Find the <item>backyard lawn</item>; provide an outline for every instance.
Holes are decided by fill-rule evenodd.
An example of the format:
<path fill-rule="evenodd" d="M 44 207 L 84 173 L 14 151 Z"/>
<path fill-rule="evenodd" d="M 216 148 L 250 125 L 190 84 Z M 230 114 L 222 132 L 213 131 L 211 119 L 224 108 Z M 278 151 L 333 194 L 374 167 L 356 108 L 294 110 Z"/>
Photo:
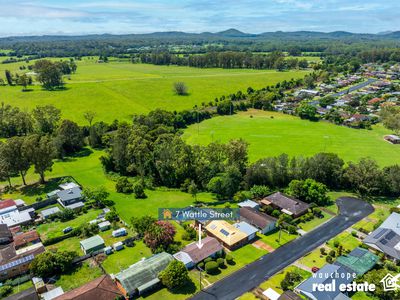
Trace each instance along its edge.
<path fill-rule="evenodd" d="M 69 273 L 61 275 L 59 279 L 57 280 L 55 284 L 62 287 L 65 292 L 74 289 L 83 285 L 103 275 L 101 269 L 93 263 L 94 262 L 90 260 L 83 263 L 82 266 L 76 268 Z"/>
<path fill-rule="evenodd" d="M 150 249 L 141 241 L 135 241 L 134 247 L 127 247 L 125 246 L 123 250 L 115 252 L 106 258 L 102 265 L 107 272 L 111 274 L 115 274 L 137 262 L 142 258 L 146 258 L 152 255 Z"/>
<path fill-rule="evenodd" d="M 310 268 L 314 267 L 315 266 L 319 268 L 320 268 L 326 264 L 326 254 L 325 256 L 321 255 L 320 250 L 319 248 L 318 248 L 307 254 L 299 260 L 300 263 Z M 327 253 L 330 252 L 328 251 L 330 250 L 325 247 Z"/>
<path fill-rule="evenodd" d="M 335 249 L 334 245 L 335 241 L 338 241 L 343 247 L 345 249 L 350 251 L 359 246 L 361 242 L 350 233 L 348 232 L 344 232 L 327 242 L 327 244 L 330 248 Z"/>

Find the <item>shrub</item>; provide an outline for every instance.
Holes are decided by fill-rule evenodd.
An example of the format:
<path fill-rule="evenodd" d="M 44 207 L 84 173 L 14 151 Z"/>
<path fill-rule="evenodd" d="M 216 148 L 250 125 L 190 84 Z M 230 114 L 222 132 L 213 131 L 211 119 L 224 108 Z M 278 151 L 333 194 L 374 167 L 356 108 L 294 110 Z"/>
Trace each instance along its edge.
<path fill-rule="evenodd" d="M 213 261 L 210 261 L 205 264 L 205 271 L 209 274 L 214 274 L 218 272 L 218 266 L 217 262 Z"/>
<path fill-rule="evenodd" d="M 277 218 L 281 215 L 280 214 L 279 210 L 273 210 L 271 214 L 273 217 Z"/>
<path fill-rule="evenodd" d="M 234 263 L 234 260 L 232 256 L 228 254 L 226 254 L 225 258 L 227 263 L 231 265 Z"/>
<path fill-rule="evenodd" d="M 340 244 L 341 243 L 337 240 L 335 240 L 333 244 L 334 244 L 334 247 L 338 247 Z"/>
<path fill-rule="evenodd" d="M 222 258 L 218 258 L 217 261 L 217 263 L 219 267 L 224 267 L 225 265 L 225 260 Z"/>
<path fill-rule="evenodd" d="M 353 237 L 357 237 L 357 232 L 356 231 L 352 231 L 351 233 Z"/>
<path fill-rule="evenodd" d="M 290 225 L 286 227 L 288 228 L 287 229 L 290 234 L 296 234 L 297 232 L 297 230 L 295 226 L 291 225 Z"/>
<path fill-rule="evenodd" d="M 328 255 L 327 257 L 326 255 L 326 262 L 328 263 L 332 263 L 333 262 L 333 258 L 332 257 Z"/>
<path fill-rule="evenodd" d="M 336 252 L 333 250 L 332 250 L 329 252 L 329 256 L 334 257 L 336 256 Z"/>
<path fill-rule="evenodd" d="M 185 83 L 183 82 L 175 82 L 173 86 L 173 91 L 178 95 L 187 95 L 188 93 L 188 89 Z"/>
<path fill-rule="evenodd" d="M 321 255 L 326 255 L 326 249 L 323 247 L 321 247 L 320 250 Z"/>
<path fill-rule="evenodd" d="M 135 198 L 139 199 L 143 199 L 147 198 L 146 193 L 145 195 L 144 187 L 142 183 L 138 181 L 133 186 L 133 191 L 135 195 Z"/>
<path fill-rule="evenodd" d="M 13 289 L 12 287 L 8 285 L 3 285 L 5 286 L 0 287 L 0 297 L 2 297 L 2 298 L 7 296 L 12 293 Z"/>
<path fill-rule="evenodd" d="M 188 271 L 183 263 L 179 261 L 175 260 L 174 260 L 169 263 L 169 264 L 166 269 L 161 272 L 159 278 L 160 276 L 161 281 L 168 289 L 172 289 L 180 287 L 186 284 L 189 280 L 189 278 Z"/>
<path fill-rule="evenodd" d="M 197 267 L 203 270 L 204 268 L 204 262 L 200 262 L 197 266 L 199 266 Z"/>
<path fill-rule="evenodd" d="M 205 263 L 212 261 L 214 260 L 210 257 L 209 257 L 205 259 L 204 262 Z"/>
<path fill-rule="evenodd" d="M 116 183 L 115 187 L 117 192 L 120 193 L 124 193 L 128 194 L 133 192 L 133 184 L 125 177 L 119 177 Z"/>

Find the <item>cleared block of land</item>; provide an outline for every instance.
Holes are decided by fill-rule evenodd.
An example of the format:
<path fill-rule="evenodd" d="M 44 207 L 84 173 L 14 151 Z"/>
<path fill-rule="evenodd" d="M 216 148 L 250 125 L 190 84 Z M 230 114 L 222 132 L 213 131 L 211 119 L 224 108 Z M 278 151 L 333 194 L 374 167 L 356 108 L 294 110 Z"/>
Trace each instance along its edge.
<path fill-rule="evenodd" d="M 383 141 L 383 136 L 389 132 L 380 125 L 373 126 L 373 130 L 359 130 L 337 125 L 322 121 L 314 122 L 300 119 L 296 117 L 275 112 L 268 112 L 252 110 L 231 116 L 222 116 L 213 118 L 191 126 L 184 132 L 183 138 L 191 144 L 200 144 L 204 145 L 214 141 L 226 142 L 232 139 L 242 138 L 249 143 L 249 154 L 251 162 L 264 157 L 279 155 L 284 152 L 291 156 L 309 156 L 321 152 L 330 152 L 337 153 L 345 162 L 358 160 L 363 157 L 369 157 L 374 159 L 381 165 L 390 165 L 400 162 L 400 147 Z"/>
<path fill-rule="evenodd" d="M 88 123 L 83 119 L 83 113 L 88 110 L 94 110 L 97 114 L 95 121 L 102 121 L 111 122 L 116 119 L 129 121 L 133 114 L 147 113 L 152 110 L 159 108 L 172 111 L 177 110 L 191 109 L 195 105 L 200 105 L 212 101 L 217 97 L 234 93 L 240 90 L 245 92 L 249 86 L 256 89 L 285 80 L 293 78 L 302 78 L 308 71 L 296 71 L 281 72 L 270 70 L 224 69 L 205 69 L 175 66 L 157 66 L 145 64 L 135 64 L 125 61 L 112 61 L 108 63 L 98 64 L 95 59 L 85 59 L 77 62 L 78 68 L 76 74 L 72 74 L 69 79 L 65 79 L 66 85 L 66 90 L 60 91 L 43 91 L 40 86 L 34 86 L 30 92 L 22 92 L 20 86 L 8 87 L 10 86 L 0 87 L 0 96 L 4 102 L 24 108 L 31 109 L 37 105 L 51 104 L 61 109 L 63 117 L 84 124 Z M 173 83 L 178 81 L 185 82 L 189 90 L 189 96 L 178 96 L 172 91 Z M 26 63 L 21 62 L 4 65 L 0 64 L 0 74 L 4 74 L 4 68 L 23 74 L 18 68 Z"/>

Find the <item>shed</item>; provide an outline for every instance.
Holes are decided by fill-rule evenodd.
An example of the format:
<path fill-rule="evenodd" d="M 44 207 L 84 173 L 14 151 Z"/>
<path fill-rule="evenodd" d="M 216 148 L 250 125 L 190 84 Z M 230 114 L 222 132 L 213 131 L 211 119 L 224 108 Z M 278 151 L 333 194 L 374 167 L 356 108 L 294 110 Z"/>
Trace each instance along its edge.
<path fill-rule="evenodd" d="M 108 246 L 104 248 L 104 253 L 107 255 L 109 255 L 113 253 L 112 247 Z"/>
<path fill-rule="evenodd" d="M 70 205 L 66 206 L 66 208 L 74 210 L 79 210 L 83 208 L 84 207 L 84 203 L 81 201 L 74 203 Z"/>
<path fill-rule="evenodd" d="M 115 251 L 119 251 L 123 249 L 124 247 L 123 243 L 120 241 L 121 242 L 114 243 L 113 246 L 112 246 Z"/>
<path fill-rule="evenodd" d="M 127 235 L 127 231 L 126 228 L 121 228 L 116 230 L 115 229 L 112 233 L 113 238 L 114 237 L 118 237 Z"/>
<path fill-rule="evenodd" d="M 61 191 L 60 189 L 57 189 L 51 192 L 47 193 L 47 198 L 50 199 L 56 199 L 58 198 L 57 193 Z"/>
<path fill-rule="evenodd" d="M 194 263 L 191 257 L 185 252 L 184 252 L 181 251 L 174 254 L 173 253 L 173 257 L 177 260 L 182 262 L 185 266 L 185 267 L 189 269 L 194 267 L 195 264 Z"/>
<path fill-rule="evenodd" d="M 78 187 L 79 189 L 79 185 L 73 182 L 68 182 L 66 183 L 60 184 L 59 186 L 62 190 L 66 190 Z"/>
<path fill-rule="evenodd" d="M 85 254 L 93 253 L 94 252 L 102 249 L 105 248 L 105 243 L 103 239 L 98 235 L 94 235 L 96 236 L 91 237 L 80 242 L 81 248 Z"/>
<path fill-rule="evenodd" d="M 278 300 L 280 296 L 280 294 L 271 288 L 269 288 L 262 293 L 267 299 L 272 300 Z"/>
<path fill-rule="evenodd" d="M 54 299 L 59 296 L 60 296 L 65 293 L 61 287 L 58 287 L 45 293 L 41 294 L 42 299 L 45 300 L 50 300 Z"/>
<path fill-rule="evenodd" d="M 57 214 L 57 213 L 61 212 L 60 208 L 56 206 L 57 207 L 52 207 L 41 211 L 41 213 L 40 213 L 44 219 L 46 219 L 53 215 Z"/>
<path fill-rule="evenodd" d="M 110 229 L 111 225 L 112 224 L 108 221 L 105 221 L 98 224 L 98 226 L 100 231 L 105 231 L 109 229 Z"/>

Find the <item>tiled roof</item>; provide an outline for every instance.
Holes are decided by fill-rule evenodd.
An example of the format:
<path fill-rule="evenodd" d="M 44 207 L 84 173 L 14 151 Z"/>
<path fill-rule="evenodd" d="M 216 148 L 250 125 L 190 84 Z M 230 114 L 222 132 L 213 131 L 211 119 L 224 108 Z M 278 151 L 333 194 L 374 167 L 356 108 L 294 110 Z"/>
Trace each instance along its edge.
<path fill-rule="evenodd" d="M 212 237 L 207 237 L 202 240 L 202 242 L 203 246 L 199 249 L 195 242 L 188 245 L 183 249 L 180 251 L 187 253 L 192 259 L 194 263 L 197 263 L 214 254 L 217 252 L 222 250 L 222 247 L 218 240 Z"/>
<path fill-rule="evenodd" d="M 284 209 L 290 212 L 295 215 L 301 214 L 302 213 L 309 209 L 309 204 L 279 192 L 278 192 L 263 198 L 270 202 L 274 205 L 282 209 Z"/>
<path fill-rule="evenodd" d="M 269 225 L 269 224 L 277 221 L 277 219 L 270 216 L 266 214 L 249 207 L 242 207 L 244 208 L 240 208 L 240 217 L 245 219 L 248 223 L 257 227 L 263 229 Z"/>

